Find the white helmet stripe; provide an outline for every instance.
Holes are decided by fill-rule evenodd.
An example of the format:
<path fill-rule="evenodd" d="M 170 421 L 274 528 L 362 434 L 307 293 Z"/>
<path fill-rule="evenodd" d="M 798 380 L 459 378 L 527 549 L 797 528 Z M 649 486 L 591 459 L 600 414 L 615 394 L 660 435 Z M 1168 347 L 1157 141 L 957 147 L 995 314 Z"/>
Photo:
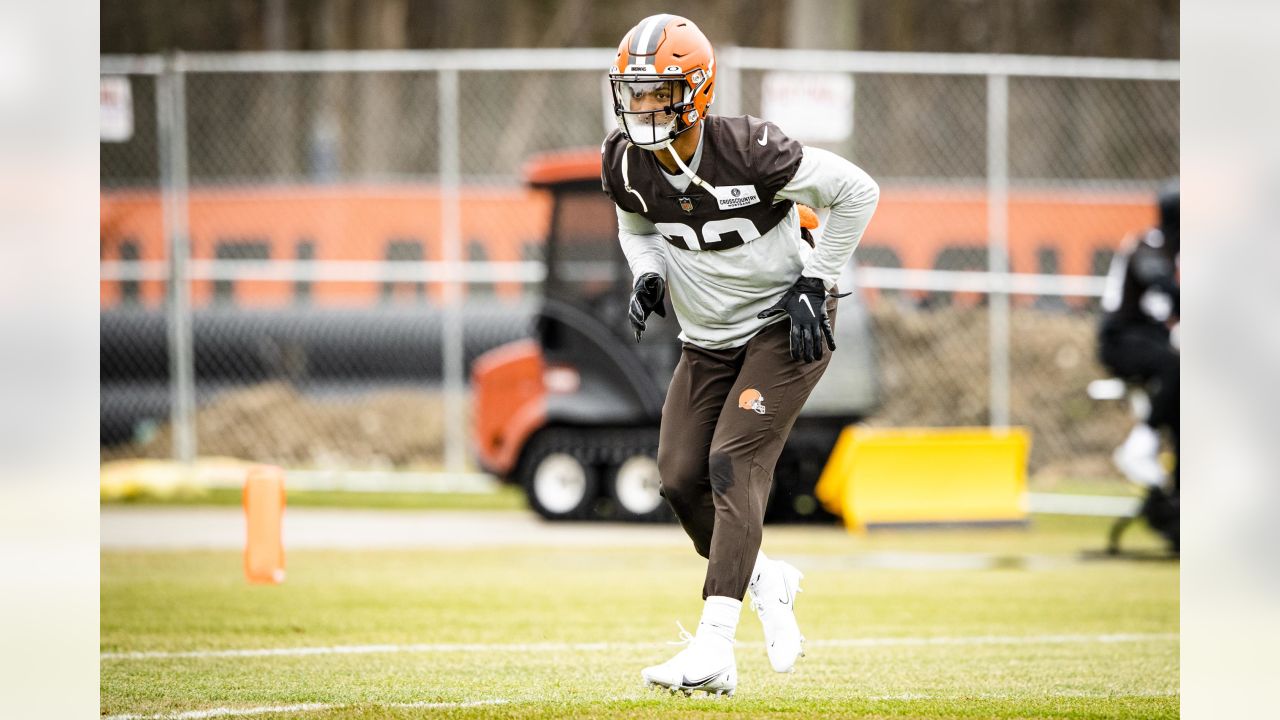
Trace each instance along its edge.
<path fill-rule="evenodd" d="M 640 23 L 628 49 L 632 55 L 645 56 L 653 55 L 656 51 L 660 36 L 655 38 L 655 33 L 660 33 L 672 16 L 667 14 L 661 14 L 650 17 Z M 631 64 L 638 64 L 633 60 Z"/>

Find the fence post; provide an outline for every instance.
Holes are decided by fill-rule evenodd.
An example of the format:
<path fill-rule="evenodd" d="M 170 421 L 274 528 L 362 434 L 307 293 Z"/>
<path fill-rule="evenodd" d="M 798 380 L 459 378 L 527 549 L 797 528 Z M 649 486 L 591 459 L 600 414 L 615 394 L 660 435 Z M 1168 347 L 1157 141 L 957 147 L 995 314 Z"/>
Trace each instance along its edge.
<path fill-rule="evenodd" d="M 1008 75 L 992 74 L 987 76 L 987 182 L 988 270 L 993 280 L 1000 277 L 1000 282 L 994 283 L 989 295 L 989 317 L 990 397 L 989 424 L 993 427 L 1008 427 L 1010 420 L 1010 299 L 1004 281 L 1009 270 L 1008 263 Z"/>
<path fill-rule="evenodd" d="M 716 102 L 715 109 L 717 113 L 727 116 L 734 116 L 742 114 L 742 100 L 743 94 L 741 64 L 741 51 L 735 46 L 728 46 L 718 53 L 720 66 L 717 70 L 719 78 L 716 84 L 715 98 Z"/>
<path fill-rule="evenodd" d="M 191 290 L 188 276 L 190 251 L 188 216 L 188 165 L 185 108 L 185 71 L 180 53 L 165 58 L 163 70 L 157 78 L 157 128 L 159 144 L 160 178 L 164 226 L 168 252 L 167 321 L 170 381 L 170 412 L 174 459 L 186 464 L 193 463 L 197 452 L 194 411 L 195 403 L 193 342 L 191 323 Z"/>
<path fill-rule="evenodd" d="M 461 295 L 460 272 L 452 272 L 444 284 L 445 312 L 442 333 L 442 351 L 444 390 L 445 469 L 452 473 L 461 472 L 465 466 L 467 421 L 464 397 L 464 334 L 461 313 Z M 462 258 L 461 244 L 459 101 L 458 69 L 447 66 L 439 71 L 438 104 L 438 142 L 440 157 L 441 232 L 443 259 L 446 263 L 460 263 Z"/>

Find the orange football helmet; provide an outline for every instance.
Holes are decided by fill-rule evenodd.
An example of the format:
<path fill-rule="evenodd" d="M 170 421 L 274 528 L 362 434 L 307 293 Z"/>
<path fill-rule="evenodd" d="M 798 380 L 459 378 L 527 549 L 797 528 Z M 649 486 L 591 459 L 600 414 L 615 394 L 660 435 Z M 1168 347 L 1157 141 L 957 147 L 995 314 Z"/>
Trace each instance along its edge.
<path fill-rule="evenodd" d="M 642 20 L 624 36 L 609 72 L 610 85 L 615 115 L 620 130 L 632 144 L 650 150 L 657 150 L 668 146 L 675 137 L 700 123 L 705 117 L 714 98 L 715 68 L 714 50 L 710 42 L 691 20 L 675 15 L 659 14 Z"/>

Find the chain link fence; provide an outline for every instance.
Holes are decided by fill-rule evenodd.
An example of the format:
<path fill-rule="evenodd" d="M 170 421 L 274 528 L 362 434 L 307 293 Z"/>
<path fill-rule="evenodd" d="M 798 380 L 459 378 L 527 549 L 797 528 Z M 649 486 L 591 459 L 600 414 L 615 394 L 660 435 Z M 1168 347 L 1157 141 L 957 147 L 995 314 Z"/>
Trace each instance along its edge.
<path fill-rule="evenodd" d="M 522 165 L 538 151 L 598 146 L 610 119 L 601 96 L 611 50 L 349 53 L 102 58 L 103 75 L 129 79 L 133 130 L 126 140 L 102 143 L 102 458 L 227 455 L 300 469 L 466 469 L 465 379 L 475 356 L 529 333 L 538 298 L 550 201 L 524 184 Z M 727 48 L 721 54 L 716 111 L 765 114 L 770 83 L 815 73 L 842 76 L 852 85 L 846 137 L 811 141 L 856 161 L 882 184 L 882 203 L 856 255 L 862 297 L 873 319 L 883 378 L 882 408 L 869 422 L 896 425 L 987 425 L 1006 406 L 1007 421 L 1033 429 L 1033 470 L 1043 473 L 1110 475 L 1105 459 L 1130 422 L 1123 405 L 1089 401 L 1084 386 L 1104 373 L 1095 362 L 1094 335 L 1099 278 L 1123 235 L 1154 222 L 1153 188 L 1179 171 L 1177 63 L 768 51 Z M 190 361 L 168 351 L 183 341 L 179 318 L 189 323 Z M 186 278 L 189 299 L 171 291 L 170 277 Z M 193 442 L 185 446 L 175 429 L 189 424 Z M 165 115 L 166 97 L 181 110 Z"/>

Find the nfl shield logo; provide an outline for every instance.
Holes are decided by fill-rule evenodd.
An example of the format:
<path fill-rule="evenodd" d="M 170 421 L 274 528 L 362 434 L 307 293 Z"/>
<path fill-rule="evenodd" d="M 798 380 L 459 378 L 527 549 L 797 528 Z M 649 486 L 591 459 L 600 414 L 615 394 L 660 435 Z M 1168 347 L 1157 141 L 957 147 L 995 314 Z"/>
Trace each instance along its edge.
<path fill-rule="evenodd" d="M 693 200 L 689 197 L 678 197 L 678 203 L 681 209 L 686 213 L 691 213 L 694 206 Z"/>

